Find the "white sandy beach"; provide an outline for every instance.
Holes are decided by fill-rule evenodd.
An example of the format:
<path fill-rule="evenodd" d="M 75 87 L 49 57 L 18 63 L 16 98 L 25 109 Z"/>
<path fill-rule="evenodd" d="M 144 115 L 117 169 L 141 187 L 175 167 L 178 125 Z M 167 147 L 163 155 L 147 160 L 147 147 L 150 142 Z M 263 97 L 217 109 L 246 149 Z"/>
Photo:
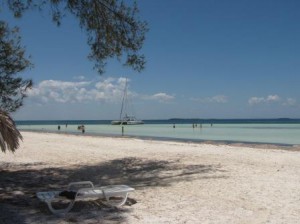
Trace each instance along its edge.
<path fill-rule="evenodd" d="M 128 138 L 97 137 L 42 133 L 22 132 L 24 139 L 22 144 L 15 154 L 8 153 L 0 155 L 0 223 L 82 223 L 215 223 L 299 223 L 300 215 L 300 153 L 299 148 L 293 147 L 289 149 L 272 148 L 263 145 L 255 147 L 239 145 L 224 145 L 169 142 Z M 78 203 L 66 216 L 54 216 L 34 196 L 36 191 L 64 188 L 71 181 L 92 180 L 96 185 L 121 184 L 127 184 L 137 189 L 128 196 L 138 202 L 130 207 L 126 205 L 119 210 L 106 208 L 97 203 Z"/>

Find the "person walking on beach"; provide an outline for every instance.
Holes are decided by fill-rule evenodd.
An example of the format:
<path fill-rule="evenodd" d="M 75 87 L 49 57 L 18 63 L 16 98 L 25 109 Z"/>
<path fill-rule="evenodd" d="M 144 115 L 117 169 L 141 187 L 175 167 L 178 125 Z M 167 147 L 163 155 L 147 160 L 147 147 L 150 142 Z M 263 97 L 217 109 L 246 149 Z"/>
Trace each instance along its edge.
<path fill-rule="evenodd" d="M 60 125 L 58 125 L 58 130 L 60 130 Z"/>

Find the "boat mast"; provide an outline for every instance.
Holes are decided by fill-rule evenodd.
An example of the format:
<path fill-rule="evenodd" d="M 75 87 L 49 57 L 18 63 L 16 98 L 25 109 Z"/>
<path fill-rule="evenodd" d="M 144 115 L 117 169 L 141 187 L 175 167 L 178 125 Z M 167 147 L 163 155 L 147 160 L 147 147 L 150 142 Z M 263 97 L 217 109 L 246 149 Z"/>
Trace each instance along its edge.
<path fill-rule="evenodd" d="M 120 120 L 122 120 L 122 117 L 124 106 L 126 103 L 125 101 L 127 97 L 127 79 L 126 77 L 124 92 L 122 102 L 120 116 Z M 125 109 L 126 111 L 126 108 Z"/>

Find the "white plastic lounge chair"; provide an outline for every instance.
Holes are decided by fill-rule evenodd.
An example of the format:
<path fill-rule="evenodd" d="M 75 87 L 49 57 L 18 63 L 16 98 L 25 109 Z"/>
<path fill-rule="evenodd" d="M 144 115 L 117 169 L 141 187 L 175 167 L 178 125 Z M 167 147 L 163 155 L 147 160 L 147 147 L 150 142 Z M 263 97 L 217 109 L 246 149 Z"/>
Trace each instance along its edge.
<path fill-rule="evenodd" d="M 124 205 L 128 197 L 128 193 L 136 189 L 130 187 L 126 185 L 112 185 L 101 187 L 94 187 L 93 183 L 89 181 L 83 181 L 81 182 L 73 182 L 68 185 L 67 191 L 74 192 L 74 199 L 71 199 L 67 207 L 63 209 L 54 209 L 52 205 L 53 202 L 58 200 L 67 199 L 59 195 L 64 191 L 57 191 L 39 192 L 36 194 L 39 199 L 47 204 L 50 210 L 53 214 L 57 214 L 66 213 L 70 211 L 77 200 L 101 199 L 105 200 L 107 205 L 114 206 L 118 207 Z M 84 185 L 86 187 L 80 187 Z"/>

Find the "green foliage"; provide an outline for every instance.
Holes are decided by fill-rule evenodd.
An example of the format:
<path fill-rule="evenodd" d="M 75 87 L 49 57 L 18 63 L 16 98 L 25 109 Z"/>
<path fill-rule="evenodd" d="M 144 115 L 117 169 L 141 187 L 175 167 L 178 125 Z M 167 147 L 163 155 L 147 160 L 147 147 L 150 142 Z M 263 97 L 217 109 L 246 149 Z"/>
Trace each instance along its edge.
<path fill-rule="evenodd" d="M 20 38 L 18 34 L 18 29 L 14 28 L 10 30 L 5 22 L 0 21 L 0 109 L 8 112 L 12 112 L 17 110 L 22 104 L 26 89 L 32 86 L 32 80 L 24 80 L 20 77 L 17 77 L 16 74 L 23 71 L 31 66 L 30 61 L 24 57 L 25 50 L 20 46 Z"/>
<path fill-rule="evenodd" d="M 107 59 L 112 58 L 116 58 L 120 61 L 124 60 L 123 64 L 132 68 L 137 71 L 144 69 L 145 63 L 145 57 L 139 53 L 145 39 L 145 34 L 147 31 L 147 23 L 139 20 L 137 16 L 138 12 L 137 6 L 135 2 L 129 7 L 120 0 L 33 0 L 8 0 L 8 5 L 11 11 L 14 13 L 15 17 L 21 17 L 24 12 L 31 9 L 37 9 L 41 10 L 50 9 L 51 11 L 53 21 L 58 25 L 60 25 L 64 16 L 69 12 L 79 20 L 80 27 L 86 31 L 87 35 L 87 42 L 91 49 L 91 53 L 89 55 L 89 59 L 95 62 L 95 68 L 99 73 L 103 73 Z"/>
<path fill-rule="evenodd" d="M 14 122 L 7 112 L 3 111 L 0 108 L 0 148 L 2 152 L 6 152 L 7 150 L 13 152 L 19 147 L 19 139 L 22 140 L 22 137 L 20 133 L 17 129 Z"/>

